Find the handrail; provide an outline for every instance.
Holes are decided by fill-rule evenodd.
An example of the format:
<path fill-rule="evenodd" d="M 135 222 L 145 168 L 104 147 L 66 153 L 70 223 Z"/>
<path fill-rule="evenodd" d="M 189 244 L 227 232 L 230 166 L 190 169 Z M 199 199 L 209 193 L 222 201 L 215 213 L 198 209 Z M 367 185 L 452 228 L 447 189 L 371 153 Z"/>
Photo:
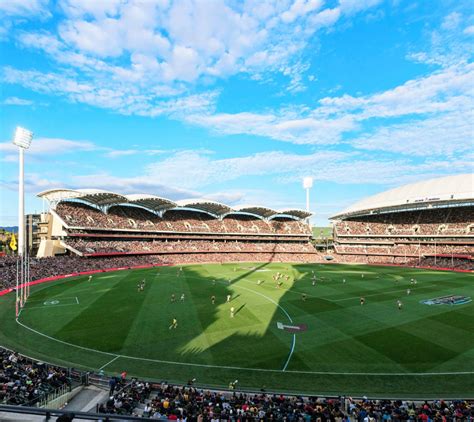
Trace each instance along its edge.
<path fill-rule="evenodd" d="M 57 417 L 63 415 L 73 415 L 74 419 L 90 420 L 110 422 L 115 421 L 143 421 L 143 418 L 126 415 L 105 414 L 82 412 L 74 412 L 62 410 L 44 409 L 36 407 L 17 406 L 5 405 L 0 404 L 0 412 L 14 413 L 19 414 L 36 415 L 45 416 L 45 421 L 49 421 L 53 417 Z"/>

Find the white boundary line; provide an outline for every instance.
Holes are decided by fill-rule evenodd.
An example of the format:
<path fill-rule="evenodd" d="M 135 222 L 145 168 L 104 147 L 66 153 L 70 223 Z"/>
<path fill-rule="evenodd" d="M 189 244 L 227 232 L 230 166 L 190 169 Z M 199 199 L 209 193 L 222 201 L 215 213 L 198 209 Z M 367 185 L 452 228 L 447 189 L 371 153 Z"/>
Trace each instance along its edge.
<path fill-rule="evenodd" d="M 171 361 L 123 355 L 106 352 L 69 343 L 44 334 L 26 325 L 19 321 L 20 314 L 15 321 L 22 327 L 35 333 L 36 334 L 65 345 L 88 351 L 115 357 L 104 366 L 106 366 L 118 358 L 167 364 L 182 366 L 202 367 L 207 368 L 224 369 L 245 371 L 262 372 L 279 373 L 284 372 L 297 374 L 320 375 L 360 376 L 425 376 L 467 375 L 473 375 L 474 371 L 446 372 L 405 373 L 387 373 L 381 372 L 377 373 L 355 372 L 342 372 L 320 371 L 285 370 L 287 364 L 283 370 L 273 369 L 226 366 Z M 292 323 L 291 318 L 284 308 L 272 299 L 260 293 L 241 286 L 237 286 L 257 294 L 266 298 L 278 306 L 287 316 Z M 293 352 L 293 346 L 289 358 Z M 289 362 L 288 358 L 287 363 Z"/>
<path fill-rule="evenodd" d="M 17 323 L 23 327 L 39 335 L 54 341 L 73 347 L 114 357 L 134 360 L 185 366 L 200 367 L 220 369 L 228 369 L 232 370 L 264 372 L 279 373 L 283 372 L 282 370 L 274 369 L 239 367 L 189 363 L 146 358 L 123 355 L 106 352 L 85 347 L 66 342 L 47 335 L 35 330 L 16 320 Z M 290 370 L 285 373 L 324 375 L 330 375 L 379 376 L 434 376 L 457 375 L 472 375 L 474 372 L 465 371 L 465 372 L 409 373 L 376 373 L 354 372 L 334 372 L 312 371 Z"/>
<path fill-rule="evenodd" d="M 99 371 L 103 369 L 113 362 L 121 357 L 122 356 L 118 355 L 117 356 L 99 368 Z"/>

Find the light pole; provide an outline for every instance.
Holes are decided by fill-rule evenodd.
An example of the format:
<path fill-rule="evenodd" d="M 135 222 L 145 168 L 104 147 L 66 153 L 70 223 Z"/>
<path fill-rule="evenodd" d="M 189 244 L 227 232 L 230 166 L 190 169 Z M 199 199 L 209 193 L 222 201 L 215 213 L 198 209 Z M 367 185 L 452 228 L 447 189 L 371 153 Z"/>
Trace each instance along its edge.
<path fill-rule="evenodd" d="M 306 191 L 306 211 L 309 212 L 310 210 L 310 190 L 313 185 L 313 178 L 309 176 L 303 178 L 303 187 Z M 309 225 L 310 223 L 309 216 L 307 219 L 307 224 Z"/>
<path fill-rule="evenodd" d="M 310 207 L 310 190 L 313 185 L 313 178 L 311 177 L 304 177 L 303 180 L 303 187 L 306 191 L 306 211 L 308 211 L 309 213 Z"/>
<path fill-rule="evenodd" d="M 19 147 L 19 186 L 18 209 L 18 255 L 20 260 L 19 271 L 21 276 L 17 275 L 16 298 L 17 317 L 18 315 L 18 305 L 23 306 L 24 302 L 23 291 L 23 287 L 26 281 L 26 277 L 27 273 L 26 268 L 26 263 L 24 255 L 25 249 L 25 227 L 24 204 L 24 150 L 29 148 L 30 145 L 33 138 L 33 132 L 30 131 L 21 127 L 17 127 L 14 135 L 13 144 Z M 20 285 L 20 296 L 18 291 Z"/>

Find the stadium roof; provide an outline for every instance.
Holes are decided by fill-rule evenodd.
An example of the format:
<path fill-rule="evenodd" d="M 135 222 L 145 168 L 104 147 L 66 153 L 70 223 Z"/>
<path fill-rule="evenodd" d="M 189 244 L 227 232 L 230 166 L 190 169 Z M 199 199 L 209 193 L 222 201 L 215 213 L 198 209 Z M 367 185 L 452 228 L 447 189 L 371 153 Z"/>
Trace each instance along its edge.
<path fill-rule="evenodd" d="M 285 209 L 279 211 L 279 214 L 291 216 L 293 217 L 302 219 L 310 217 L 312 213 L 308 211 L 296 209 Z"/>
<path fill-rule="evenodd" d="M 229 213 L 243 213 L 252 214 L 262 218 L 269 218 L 279 216 L 289 216 L 300 219 L 309 217 L 311 214 L 304 210 L 292 209 L 277 211 L 267 207 L 258 205 L 231 207 L 223 203 L 201 198 L 176 201 L 149 194 L 139 194 L 121 195 L 109 191 L 94 189 L 52 189 L 39 193 L 37 196 L 55 204 L 61 201 L 75 199 L 98 206 L 127 205 L 136 205 L 154 212 L 159 212 L 169 210 L 186 208 L 192 210 L 205 212 L 217 216 L 222 216 Z"/>
<path fill-rule="evenodd" d="M 176 207 L 177 205 L 176 203 L 170 200 L 160 197 L 154 195 L 142 194 L 132 194 L 125 196 L 128 202 L 157 212 L 168 209 Z"/>
<path fill-rule="evenodd" d="M 474 200 L 474 174 L 463 174 L 459 175 L 431 179 L 426 181 L 409 184 L 374 195 L 357 202 L 331 218 L 334 219 L 356 215 L 368 214 L 378 210 L 402 208 L 425 207 L 438 203 L 455 202 L 465 202 L 470 200 Z"/>
<path fill-rule="evenodd" d="M 256 215 L 263 218 L 267 218 L 273 216 L 273 215 L 278 214 L 278 212 L 272 209 L 263 206 L 247 205 L 242 205 L 244 206 L 239 206 L 235 208 L 234 208 L 233 212 L 237 212 L 248 213 Z"/>
<path fill-rule="evenodd" d="M 189 199 L 187 200 L 182 200 L 177 202 L 177 205 L 180 207 L 186 208 L 203 211 L 210 213 L 217 216 L 228 213 L 233 209 L 224 204 L 214 201 L 203 199 Z"/>
<path fill-rule="evenodd" d="M 80 199 L 83 201 L 100 206 L 113 205 L 120 204 L 127 201 L 126 197 L 109 191 L 94 189 L 79 189 L 75 190 L 69 189 L 54 189 L 40 192 L 37 196 L 45 199 L 51 202 L 58 202 L 67 199 Z"/>

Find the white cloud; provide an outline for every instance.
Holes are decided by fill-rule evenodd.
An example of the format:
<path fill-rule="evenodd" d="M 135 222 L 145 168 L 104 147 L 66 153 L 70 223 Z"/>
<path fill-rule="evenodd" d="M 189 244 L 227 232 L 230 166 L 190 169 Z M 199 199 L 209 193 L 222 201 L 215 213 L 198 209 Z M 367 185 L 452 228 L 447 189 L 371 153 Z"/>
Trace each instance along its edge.
<path fill-rule="evenodd" d="M 99 148 L 91 142 L 87 141 L 78 141 L 59 138 L 45 138 L 42 137 L 38 138 L 34 138 L 28 151 L 28 155 L 32 157 L 51 155 L 71 154 L 83 151 L 91 151 L 96 150 Z M 17 147 L 10 142 L 6 142 L 0 143 L 0 152 L 4 156 L 3 161 L 17 161 Z"/>
<path fill-rule="evenodd" d="M 341 11 L 346 14 L 353 14 L 372 7 L 376 6 L 382 2 L 382 0 L 339 0 L 339 3 Z"/>
<path fill-rule="evenodd" d="M 469 25 L 471 26 L 466 27 L 463 32 L 464 34 L 469 35 L 474 35 L 474 25 Z"/>
<path fill-rule="evenodd" d="M 396 124 L 378 129 L 375 133 L 358 138 L 350 142 L 359 149 L 387 151 L 391 153 L 399 153 L 407 155 L 424 157 L 431 156 L 462 156 L 466 153 L 473 150 L 473 122 L 462 113 L 451 113 L 420 121 L 416 120 L 401 124 Z"/>
<path fill-rule="evenodd" d="M 296 0 L 287 11 L 284 12 L 281 16 L 281 20 L 286 23 L 291 23 L 302 16 L 303 16 L 318 9 L 322 6 L 323 2 L 320 0 Z"/>
<path fill-rule="evenodd" d="M 461 22 L 461 14 L 457 12 L 453 12 L 451 13 L 445 17 L 442 23 L 441 28 L 447 30 L 453 30 L 457 28 Z"/>
<path fill-rule="evenodd" d="M 373 117 L 393 117 L 414 114 L 420 114 L 441 112 L 459 108 L 464 102 L 467 109 L 472 99 L 472 94 L 471 84 L 474 77 L 474 64 L 453 66 L 434 73 L 427 76 L 411 80 L 395 88 L 368 96 L 362 97 L 355 97 L 347 95 L 323 98 L 320 102 L 322 106 L 318 111 L 323 114 L 330 115 L 351 112 L 360 119 L 365 119 Z"/>
<path fill-rule="evenodd" d="M 9 16 L 30 16 L 39 14 L 50 15 L 47 8 L 48 0 L 6 0 L 0 2 L 0 13 Z"/>
<path fill-rule="evenodd" d="M 133 149 L 129 149 L 127 150 L 113 150 L 106 153 L 105 155 L 110 158 L 114 158 L 132 155 L 134 155 L 140 152 L 141 151 Z"/>
<path fill-rule="evenodd" d="M 352 13 L 359 12 L 374 5 L 376 1 L 366 0 L 357 5 L 344 0 L 339 8 L 323 8 L 323 0 L 285 0 L 280 2 L 247 0 L 240 4 L 220 1 L 212 3 L 188 0 L 143 2 L 139 0 L 122 1 L 66 0 L 59 5 L 66 14 L 59 17 L 55 32 L 40 31 L 19 32 L 18 40 L 21 45 L 45 52 L 68 70 L 62 79 L 91 87 L 102 87 L 104 100 L 97 98 L 90 92 L 74 99 L 101 107 L 112 108 L 121 112 L 127 105 L 121 107 L 118 99 L 113 96 L 114 92 L 126 92 L 147 101 L 153 98 L 150 93 L 165 96 L 191 89 L 202 78 L 224 78 L 237 73 L 245 73 L 253 77 L 263 74 L 279 73 L 289 77 L 289 91 L 296 92 L 304 89 L 303 76 L 309 66 L 301 61 L 301 53 L 318 30 L 333 25 L 340 19 L 341 10 Z M 52 93 L 70 95 L 70 90 L 59 83 Z M 38 0 L 24 0 L 33 4 L 45 4 Z M 30 82 L 29 87 L 35 89 Z"/>
<path fill-rule="evenodd" d="M 210 114 L 198 114 L 185 117 L 187 122 L 206 127 L 220 134 L 230 135 L 235 134 L 247 134 L 267 137 L 278 140 L 290 142 L 297 144 L 334 144 L 339 142 L 342 134 L 347 131 L 355 129 L 356 125 L 351 116 L 346 116 L 339 118 L 316 118 L 309 115 L 303 116 L 294 116 L 283 114 L 261 114 L 244 112 L 233 114 L 224 113 Z"/>
<path fill-rule="evenodd" d="M 34 102 L 30 100 L 20 98 L 16 97 L 7 97 L 3 102 L 4 105 L 10 105 L 25 106 L 29 106 L 34 104 Z"/>

